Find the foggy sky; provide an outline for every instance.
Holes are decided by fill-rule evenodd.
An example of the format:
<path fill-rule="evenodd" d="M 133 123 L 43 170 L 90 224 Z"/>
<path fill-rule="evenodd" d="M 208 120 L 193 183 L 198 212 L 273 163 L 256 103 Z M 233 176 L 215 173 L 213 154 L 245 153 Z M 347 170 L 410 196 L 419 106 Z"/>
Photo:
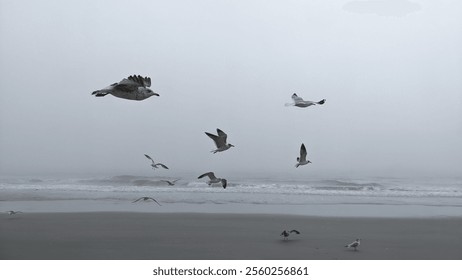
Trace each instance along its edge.
<path fill-rule="evenodd" d="M 181 172 L 202 173 L 210 170 L 220 174 L 282 174 L 293 177 L 363 175 L 382 176 L 415 175 L 462 175 L 462 41 L 462 4 L 458 1 L 383 1 L 386 8 L 361 1 L 110 1 L 0 1 L 0 175 L 57 174 L 127 174 L 152 175 L 145 153 L 171 168 L 155 174 L 174 177 Z M 152 77 L 152 89 L 161 95 L 140 102 L 120 99 L 110 95 L 98 99 L 90 93 L 133 74 Z M 216 127 L 224 130 L 235 147 L 223 153 L 211 154 L 214 144 L 203 132 L 215 133 Z M 306 108 L 285 107 L 294 92 L 308 100 L 328 99 L 325 105 Z M 305 143 L 312 164 L 295 169 L 295 165 L 301 143 Z"/>

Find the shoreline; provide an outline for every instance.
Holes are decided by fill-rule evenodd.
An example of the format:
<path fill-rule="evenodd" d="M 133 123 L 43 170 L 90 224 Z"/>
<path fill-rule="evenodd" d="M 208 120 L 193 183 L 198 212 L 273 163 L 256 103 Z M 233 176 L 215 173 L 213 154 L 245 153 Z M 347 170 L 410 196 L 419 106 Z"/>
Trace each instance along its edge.
<path fill-rule="evenodd" d="M 165 203 L 161 201 L 162 206 L 149 202 L 142 202 L 134 203 L 130 200 L 103 200 L 99 199 L 91 200 L 54 200 L 0 201 L 0 212 L 4 213 L 10 210 L 21 211 L 25 213 L 71 213 L 104 212 L 149 213 L 164 213 L 243 214 L 259 214 L 290 215 L 314 217 L 334 217 L 405 218 L 462 218 L 462 207 L 458 205 L 443 206 L 439 205 L 415 205 L 360 203 L 333 203 L 299 204 L 255 204 L 233 203 L 214 203 L 209 201 L 202 203 Z"/>
<path fill-rule="evenodd" d="M 407 259 L 422 260 L 428 259 L 439 260 L 462 259 L 462 218 L 388 218 L 314 217 L 290 215 L 256 214 L 152 213 L 100 212 L 89 212 L 85 213 L 27 213 L 9 216 L 5 214 L 0 216 L 2 227 L 0 234 L 0 259 L 60 259 L 80 260 L 89 259 L 188 259 L 192 260 L 259 259 L 379 260 L 403 260 Z M 302 234 L 291 236 L 285 242 L 279 235 L 285 229 L 298 229 Z M 358 251 L 342 247 L 357 238 L 361 238 L 361 245 Z"/>

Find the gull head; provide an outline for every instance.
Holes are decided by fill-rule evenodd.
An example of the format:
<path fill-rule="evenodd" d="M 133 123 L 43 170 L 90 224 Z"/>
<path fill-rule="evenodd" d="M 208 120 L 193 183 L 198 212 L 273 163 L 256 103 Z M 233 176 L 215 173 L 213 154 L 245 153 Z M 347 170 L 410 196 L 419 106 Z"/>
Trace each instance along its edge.
<path fill-rule="evenodd" d="M 152 91 L 151 89 L 147 88 L 141 88 L 141 92 L 145 95 L 149 97 L 149 96 L 153 96 L 154 95 L 159 96 L 159 94 Z"/>

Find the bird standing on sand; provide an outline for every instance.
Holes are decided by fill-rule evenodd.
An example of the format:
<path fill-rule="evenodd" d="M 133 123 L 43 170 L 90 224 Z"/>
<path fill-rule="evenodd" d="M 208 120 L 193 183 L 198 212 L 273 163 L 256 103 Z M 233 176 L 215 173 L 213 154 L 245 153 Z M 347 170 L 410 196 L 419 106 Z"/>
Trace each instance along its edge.
<path fill-rule="evenodd" d="M 345 247 L 350 248 L 354 248 L 355 252 L 356 251 L 360 244 L 360 239 L 356 239 L 355 241 L 350 244 L 346 245 L 345 246 Z"/>
<path fill-rule="evenodd" d="M 170 186 L 174 186 L 175 185 L 175 181 L 176 182 L 180 179 L 176 179 L 172 181 L 166 180 L 160 180 L 161 182 L 165 182 L 166 183 Z"/>
<path fill-rule="evenodd" d="M 144 154 L 146 158 L 147 158 L 152 161 L 152 164 L 151 165 L 154 170 L 158 168 L 158 166 L 160 166 L 164 168 L 165 169 L 170 169 L 167 166 L 161 163 L 155 163 L 154 161 L 149 155 L 145 154 Z"/>
<path fill-rule="evenodd" d="M 118 83 L 114 83 L 107 87 L 100 90 L 96 90 L 91 94 L 100 97 L 108 95 L 106 94 L 111 94 L 114 96 L 125 99 L 134 100 L 143 100 L 148 98 L 154 95 L 159 96 L 160 95 L 147 88 L 151 86 L 151 77 L 143 77 L 139 75 L 133 75 L 125 78 Z"/>
<path fill-rule="evenodd" d="M 298 168 L 301 165 L 305 165 L 309 163 L 311 163 L 312 162 L 306 159 L 307 153 L 306 149 L 304 144 L 302 143 L 300 150 L 300 157 L 297 157 L 297 161 L 298 163 L 294 166 Z"/>
<path fill-rule="evenodd" d="M 289 230 L 285 230 L 279 235 L 282 236 L 283 236 L 283 240 L 287 240 L 291 233 L 294 233 L 299 234 L 301 233 L 297 230 L 293 230 L 287 231 Z"/>
<path fill-rule="evenodd" d="M 226 189 L 227 184 L 227 180 L 226 179 L 218 178 L 215 176 L 213 172 L 208 172 L 199 176 L 198 179 L 200 179 L 206 176 L 210 177 L 209 178 L 209 181 L 206 183 L 210 186 L 212 184 L 217 183 L 221 183 L 223 188 Z"/>
<path fill-rule="evenodd" d="M 20 211 L 16 211 L 10 210 L 11 211 L 7 211 L 8 215 L 13 215 L 21 213 L 24 213 Z"/>
<path fill-rule="evenodd" d="M 150 200 L 154 201 L 155 202 L 160 206 L 162 205 L 158 202 L 158 201 L 151 197 L 142 197 L 132 202 L 133 203 L 135 203 L 142 200 L 142 201 L 146 201 L 146 202 Z"/>
<path fill-rule="evenodd" d="M 217 128 L 217 134 L 219 135 L 214 135 L 210 133 L 206 132 L 204 133 L 208 136 L 214 141 L 217 148 L 216 150 L 210 151 L 213 152 L 215 155 L 215 153 L 220 152 L 227 150 L 231 147 L 234 147 L 234 145 L 230 144 L 227 143 L 227 134 L 225 133 L 221 130 Z"/>
<path fill-rule="evenodd" d="M 286 103 L 285 106 L 293 106 L 305 108 L 313 105 L 321 105 L 325 103 L 326 99 L 316 102 L 312 101 L 306 101 L 302 99 L 304 98 L 299 97 L 295 92 L 292 96 L 294 103 Z"/>

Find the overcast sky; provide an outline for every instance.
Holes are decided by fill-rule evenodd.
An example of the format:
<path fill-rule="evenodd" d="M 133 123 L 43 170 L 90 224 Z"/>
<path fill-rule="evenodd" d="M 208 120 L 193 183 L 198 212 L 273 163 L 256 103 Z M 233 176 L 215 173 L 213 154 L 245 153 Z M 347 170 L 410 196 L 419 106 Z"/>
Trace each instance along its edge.
<path fill-rule="evenodd" d="M 182 172 L 199 173 L 211 170 L 221 174 L 281 174 L 294 177 L 360 175 L 383 176 L 416 175 L 457 175 L 462 173 L 462 1 L 411 1 L 401 0 L 379 1 L 217 1 L 213 0 L 133 1 L 0 1 L 0 175 L 21 174 L 125 174 L 152 175 L 145 153 L 169 166 L 170 170 L 158 173 L 172 177 Z M 142 101 L 123 100 L 110 95 L 98 99 L 90 93 L 133 74 L 152 77 L 152 90 L 161 94 Z M 224 130 L 235 147 L 223 153 L 211 154 L 214 144 L 203 132 L 216 132 L 216 127 Z M 294 92 L 308 100 L 328 99 L 324 105 L 306 108 L 284 107 Z M 294 168 L 301 143 L 305 143 L 312 165 Z"/>

